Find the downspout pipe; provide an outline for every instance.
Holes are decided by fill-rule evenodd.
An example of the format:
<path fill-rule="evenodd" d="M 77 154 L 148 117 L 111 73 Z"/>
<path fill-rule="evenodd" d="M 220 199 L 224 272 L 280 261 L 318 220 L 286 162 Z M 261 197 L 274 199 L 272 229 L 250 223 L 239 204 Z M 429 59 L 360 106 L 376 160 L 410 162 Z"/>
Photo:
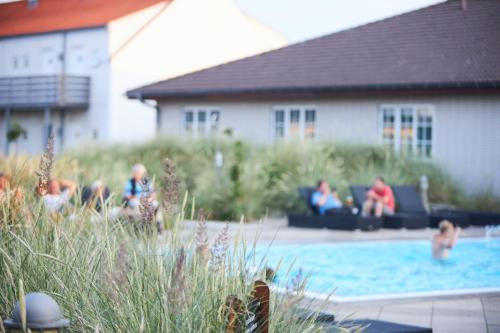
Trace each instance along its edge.
<path fill-rule="evenodd" d="M 156 114 L 156 134 L 157 136 L 160 132 L 161 122 L 161 108 L 158 102 L 157 101 L 153 102 L 150 101 L 145 99 L 141 93 L 136 93 L 136 98 L 144 105 L 155 110 Z"/>

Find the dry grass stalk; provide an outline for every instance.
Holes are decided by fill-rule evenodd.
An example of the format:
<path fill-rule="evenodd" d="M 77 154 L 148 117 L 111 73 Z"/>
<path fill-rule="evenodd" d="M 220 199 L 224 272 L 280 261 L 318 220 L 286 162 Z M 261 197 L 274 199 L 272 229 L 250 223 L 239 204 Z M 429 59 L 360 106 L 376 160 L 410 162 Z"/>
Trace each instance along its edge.
<path fill-rule="evenodd" d="M 164 210 L 167 216 L 172 217 L 178 212 L 178 205 L 180 197 L 180 181 L 176 173 L 176 168 L 175 163 L 171 160 L 167 158 L 164 162 L 164 174 L 163 181 L 164 185 L 162 193 L 162 202 Z"/>
<path fill-rule="evenodd" d="M 209 242 L 207 230 L 207 225 L 205 215 L 203 210 L 200 210 L 198 214 L 198 222 L 196 228 L 195 236 L 196 248 L 196 252 L 197 258 L 202 265 L 205 265 L 208 261 L 210 253 L 209 246 Z"/>
<path fill-rule="evenodd" d="M 120 294 L 123 294 L 127 292 L 129 287 L 129 283 L 127 275 L 130 269 L 130 262 L 128 252 L 126 247 L 124 243 L 121 243 L 117 252 L 114 259 L 114 263 L 109 268 L 107 256 L 104 256 L 104 259 L 102 267 L 103 269 L 103 277 L 105 282 L 109 283 L 108 293 L 111 299 L 113 299 L 116 303 L 120 298 Z"/>
<path fill-rule="evenodd" d="M 42 154 L 37 174 L 39 178 L 37 187 L 35 192 L 40 196 L 45 196 L 48 192 L 48 185 L 51 178 L 51 172 L 53 168 L 54 162 L 54 136 L 50 134 L 44 153 Z"/>
<path fill-rule="evenodd" d="M 217 270 L 223 267 L 225 262 L 229 243 L 229 225 L 227 222 L 225 226 L 222 230 L 218 235 L 211 250 L 210 267 L 215 270 Z"/>
<path fill-rule="evenodd" d="M 173 312 L 180 312 L 186 307 L 187 295 L 187 289 L 185 273 L 185 268 L 186 256 L 184 248 L 181 248 L 176 260 L 176 265 L 174 266 L 172 271 L 170 285 L 167 289 L 167 304 L 169 305 L 169 309 Z"/>

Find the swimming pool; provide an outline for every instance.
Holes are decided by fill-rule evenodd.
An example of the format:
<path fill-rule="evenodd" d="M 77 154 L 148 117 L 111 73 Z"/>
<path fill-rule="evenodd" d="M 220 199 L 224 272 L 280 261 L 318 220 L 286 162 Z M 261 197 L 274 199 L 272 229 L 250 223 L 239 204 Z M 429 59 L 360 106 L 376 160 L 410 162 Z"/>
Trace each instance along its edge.
<path fill-rule="evenodd" d="M 336 289 L 335 296 L 337 300 L 404 297 L 410 295 L 414 297 L 430 295 L 493 291 L 500 291 L 500 239 L 461 239 L 452 251 L 449 259 L 445 261 L 432 260 L 430 241 L 376 241 L 370 242 L 324 243 L 305 245 L 273 245 L 268 249 L 260 248 L 257 254 L 262 255 L 267 252 L 266 259 L 269 266 L 274 267 L 282 259 L 282 269 L 278 273 L 278 283 L 283 270 L 293 264 L 295 273 L 301 268 L 305 274 L 311 274 L 307 289 L 310 295 L 325 295 Z"/>

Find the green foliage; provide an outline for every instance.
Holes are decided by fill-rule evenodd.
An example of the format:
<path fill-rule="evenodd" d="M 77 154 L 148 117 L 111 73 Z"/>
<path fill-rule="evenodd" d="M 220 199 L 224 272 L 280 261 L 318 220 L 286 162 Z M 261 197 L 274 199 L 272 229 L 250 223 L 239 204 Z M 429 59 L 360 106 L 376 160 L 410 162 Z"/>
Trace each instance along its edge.
<path fill-rule="evenodd" d="M 261 146 L 226 137 L 219 140 L 194 140 L 164 139 L 133 146 L 114 146 L 67 153 L 59 157 L 54 170 L 54 176 L 78 180 L 81 185 L 88 184 L 97 179 L 101 179 L 109 185 L 119 203 L 124 183 L 129 177 L 131 165 L 140 162 L 145 164 L 151 176 L 156 177 L 156 186 L 161 188 L 162 160 L 167 157 L 177 164 L 177 173 L 182 182 L 182 190 L 188 190 L 196 200 L 196 206 L 204 209 L 209 218 L 221 220 L 239 220 L 243 214 L 247 220 L 258 219 L 266 215 L 281 216 L 288 212 L 299 212 L 308 209 L 298 196 L 297 187 L 306 185 L 314 186 L 318 179 L 324 179 L 337 188 L 341 199 L 349 195 L 349 184 L 370 184 L 377 175 L 383 175 L 389 184 L 419 184 L 419 178 L 425 174 L 430 180 L 429 196 L 431 203 L 442 203 L 467 208 L 490 210 L 499 210 L 500 199 L 491 193 L 485 193 L 478 198 L 465 196 L 459 185 L 441 168 L 430 161 L 396 156 L 390 151 L 380 146 L 337 144 L 326 142 L 285 142 L 268 146 Z M 215 168 L 214 159 L 217 149 L 224 154 L 224 164 L 219 171 Z M 2 165 L 0 161 L 0 170 L 7 171 Z"/>

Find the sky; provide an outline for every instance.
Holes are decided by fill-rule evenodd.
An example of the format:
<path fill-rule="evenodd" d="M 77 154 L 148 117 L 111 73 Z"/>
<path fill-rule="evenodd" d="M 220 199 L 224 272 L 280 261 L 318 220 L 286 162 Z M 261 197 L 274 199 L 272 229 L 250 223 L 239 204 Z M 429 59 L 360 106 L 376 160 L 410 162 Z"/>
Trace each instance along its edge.
<path fill-rule="evenodd" d="M 284 35 L 290 43 L 293 43 L 375 21 L 426 6 L 445 1 L 446 0 L 233 0 L 247 13 L 256 18 L 263 23 Z M 13 0 L 0 0 L 1 3 Z"/>
<path fill-rule="evenodd" d="M 243 10 L 263 23 L 284 35 L 290 43 L 297 42 L 353 27 L 424 7 L 444 1 L 442 0 L 234 0 Z"/>

